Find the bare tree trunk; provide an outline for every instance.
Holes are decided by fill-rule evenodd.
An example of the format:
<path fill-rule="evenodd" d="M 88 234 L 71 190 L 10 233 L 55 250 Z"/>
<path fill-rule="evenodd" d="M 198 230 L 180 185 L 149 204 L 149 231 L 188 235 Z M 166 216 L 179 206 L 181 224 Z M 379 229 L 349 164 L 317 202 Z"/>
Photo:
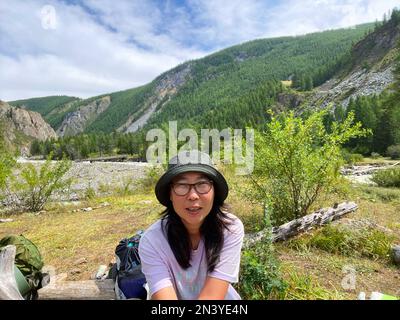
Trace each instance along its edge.
<path fill-rule="evenodd" d="M 358 207 L 356 203 L 352 202 L 344 202 L 333 207 L 321 209 L 315 212 L 297 219 L 293 220 L 278 227 L 274 227 L 272 230 L 272 242 L 283 241 L 289 238 L 304 232 L 310 230 L 316 226 L 321 226 L 339 218 L 348 213 L 355 211 Z M 244 240 L 243 248 L 245 249 L 261 240 L 268 235 L 268 230 L 263 230 L 254 234 L 247 235 Z"/>

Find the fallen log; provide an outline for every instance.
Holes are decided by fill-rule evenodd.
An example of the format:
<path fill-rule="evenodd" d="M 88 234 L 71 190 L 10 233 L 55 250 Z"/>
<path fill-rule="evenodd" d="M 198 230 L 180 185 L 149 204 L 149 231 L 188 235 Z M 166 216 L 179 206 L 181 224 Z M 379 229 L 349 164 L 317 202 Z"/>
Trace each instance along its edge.
<path fill-rule="evenodd" d="M 16 247 L 13 245 L 6 245 L 0 252 L 0 300 L 23 300 L 23 298 L 19 292 L 14 272 L 14 261 L 16 253 Z"/>
<path fill-rule="evenodd" d="M 317 226 L 321 226 L 338 219 L 344 215 L 354 211 L 358 208 L 357 204 L 353 202 L 344 202 L 333 207 L 321 209 L 315 212 L 300 218 L 293 220 L 278 227 L 273 227 L 272 232 L 272 242 L 282 241 L 299 234 L 312 229 Z M 245 249 L 261 240 L 268 235 L 268 230 L 262 230 L 254 234 L 247 235 L 244 240 L 243 248 Z"/>

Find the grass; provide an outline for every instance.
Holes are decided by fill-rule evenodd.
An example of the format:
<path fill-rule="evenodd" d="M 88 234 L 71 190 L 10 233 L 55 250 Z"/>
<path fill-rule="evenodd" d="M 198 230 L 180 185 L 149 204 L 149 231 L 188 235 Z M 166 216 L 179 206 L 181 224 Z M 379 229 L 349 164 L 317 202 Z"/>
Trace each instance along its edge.
<path fill-rule="evenodd" d="M 133 235 L 137 230 L 147 228 L 158 216 L 162 206 L 157 205 L 154 197 L 146 195 L 138 194 L 132 196 L 99 198 L 94 201 L 82 202 L 76 206 L 66 206 L 58 204 L 53 204 L 46 207 L 47 211 L 39 215 L 27 212 L 13 217 L 14 221 L 1 226 L 0 237 L 10 234 L 23 234 L 37 245 L 44 259 L 46 265 L 50 265 L 56 268 L 57 273 L 67 272 L 79 268 L 79 273 L 69 274 L 68 280 L 87 279 L 96 271 L 98 266 L 102 264 L 108 265 L 114 256 L 115 247 L 122 238 Z M 89 207 L 95 207 L 104 202 L 107 202 L 111 205 L 87 212 L 81 211 L 73 212 L 74 210 Z M 87 264 L 77 266 L 73 263 L 81 258 L 86 258 Z"/>
<path fill-rule="evenodd" d="M 400 168 L 392 168 L 390 169 L 382 170 L 375 172 L 372 176 L 371 181 L 375 182 L 378 186 L 383 187 L 391 187 L 400 188 Z"/>
<path fill-rule="evenodd" d="M 368 157 L 364 157 L 362 161 L 355 163 L 356 164 L 366 165 L 371 164 L 383 164 L 388 165 L 397 163 L 400 160 L 394 160 L 389 157 L 379 157 L 375 159 L 376 158 Z"/>
<path fill-rule="evenodd" d="M 299 237 L 288 242 L 288 246 L 295 249 L 305 250 L 303 248 L 316 248 L 335 254 L 339 254 L 344 256 L 363 257 L 367 257 L 375 260 L 379 259 L 386 260 L 390 260 L 390 254 L 394 239 L 394 236 L 388 235 L 382 231 L 369 227 L 365 227 L 354 230 L 354 226 L 333 225 L 329 225 L 314 232 L 311 237 Z"/>

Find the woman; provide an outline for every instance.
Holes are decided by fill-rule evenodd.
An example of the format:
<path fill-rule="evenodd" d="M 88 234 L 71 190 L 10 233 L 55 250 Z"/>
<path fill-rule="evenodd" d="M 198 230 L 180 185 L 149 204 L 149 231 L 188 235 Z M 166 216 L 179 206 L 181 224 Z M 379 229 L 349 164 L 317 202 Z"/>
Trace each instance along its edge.
<path fill-rule="evenodd" d="M 224 212 L 223 203 L 228 194 L 228 186 L 225 179 L 221 173 L 215 169 L 209 156 L 196 150 L 181 152 L 170 160 L 168 169 L 156 184 L 155 192 L 157 198 L 166 208 L 161 219 L 156 222 L 145 232 L 140 241 L 139 250 L 142 266 L 142 270 L 146 277 L 152 299 L 241 299 L 231 284 L 238 281 L 240 262 L 240 255 L 244 233 L 242 222 L 232 214 Z"/>

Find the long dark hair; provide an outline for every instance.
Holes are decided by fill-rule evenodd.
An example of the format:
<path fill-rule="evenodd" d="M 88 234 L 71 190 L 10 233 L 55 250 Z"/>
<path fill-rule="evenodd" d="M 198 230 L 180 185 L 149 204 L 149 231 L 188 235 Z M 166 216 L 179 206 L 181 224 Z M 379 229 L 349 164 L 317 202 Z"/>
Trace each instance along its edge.
<path fill-rule="evenodd" d="M 224 229 L 230 230 L 228 227 L 233 219 L 224 212 L 228 207 L 226 204 L 220 203 L 219 199 L 214 199 L 214 203 L 210 212 L 204 220 L 200 228 L 200 234 L 204 239 L 208 268 L 209 272 L 213 271 L 218 262 L 220 253 L 223 246 L 224 238 Z M 179 265 L 184 269 L 190 268 L 191 248 L 191 244 L 188 232 L 181 219 L 175 211 L 171 201 L 166 209 L 162 213 L 162 222 L 163 230 L 167 237 L 170 246 Z"/>

